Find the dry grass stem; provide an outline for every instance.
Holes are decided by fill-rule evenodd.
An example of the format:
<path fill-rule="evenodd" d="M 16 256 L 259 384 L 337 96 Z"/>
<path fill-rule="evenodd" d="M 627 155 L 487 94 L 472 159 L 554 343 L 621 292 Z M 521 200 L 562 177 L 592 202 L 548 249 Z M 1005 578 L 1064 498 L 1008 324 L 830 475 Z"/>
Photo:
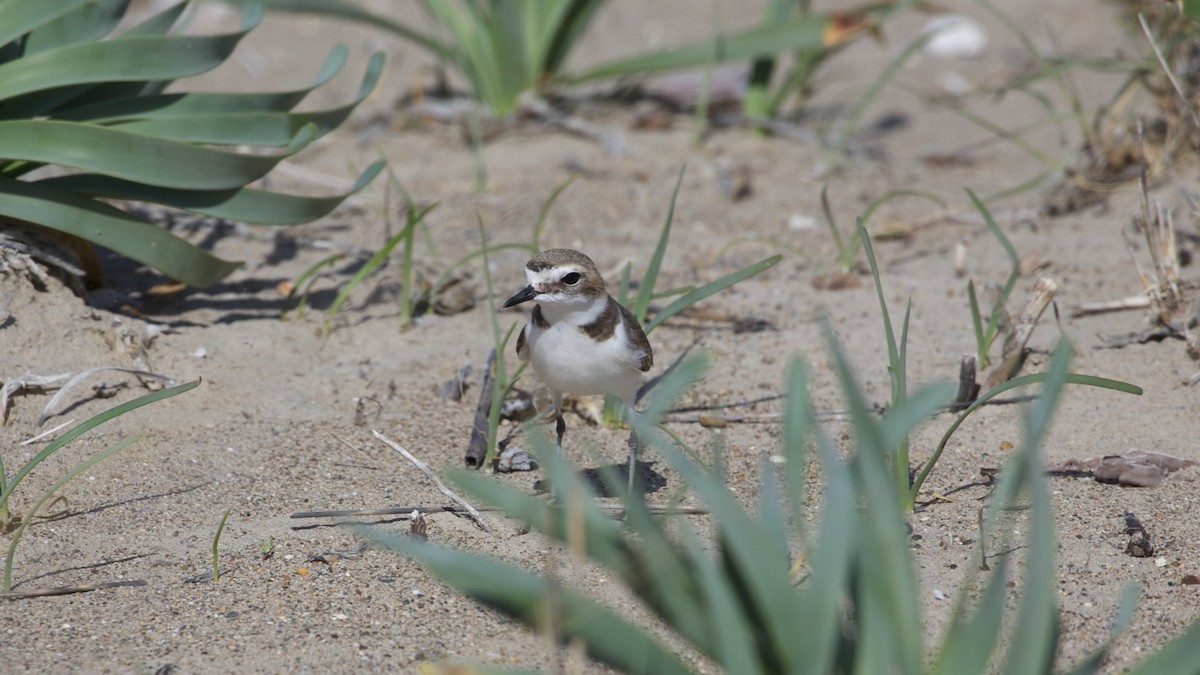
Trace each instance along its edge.
<path fill-rule="evenodd" d="M 988 371 L 984 378 L 983 390 L 988 390 L 1010 379 L 1018 372 L 1023 361 L 1025 348 L 1037 323 L 1057 292 L 1057 283 L 1049 277 L 1040 277 L 1036 283 L 1011 329 L 1007 331 L 1001 360 Z"/>
<path fill-rule="evenodd" d="M 444 484 L 427 464 L 417 458 L 405 448 L 376 430 L 372 430 L 372 434 L 378 439 L 401 454 L 430 478 L 441 492 L 464 508 L 466 512 L 481 529 L 490 533 L 491 529 L 484 523 L 478 510 Z"/>

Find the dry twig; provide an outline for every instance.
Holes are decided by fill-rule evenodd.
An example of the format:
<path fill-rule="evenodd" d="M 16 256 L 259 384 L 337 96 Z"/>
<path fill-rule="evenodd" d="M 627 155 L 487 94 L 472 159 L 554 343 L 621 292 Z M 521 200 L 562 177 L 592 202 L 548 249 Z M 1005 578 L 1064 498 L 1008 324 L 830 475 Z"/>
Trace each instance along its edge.
<path fill-rule="evenodd" d="M 491 529 L 484 523 L 481 516 L 477 510 L 465 500 L 447 487 L 437 476 L 427 464 L 417 458 L 405 448 L 376 430 L 372 430 L 372 434 L 378 439 L 401 454 L 431 479 L 442 493 L 463 507 L 467 513 L 481 529 L 490 533 Z"/>

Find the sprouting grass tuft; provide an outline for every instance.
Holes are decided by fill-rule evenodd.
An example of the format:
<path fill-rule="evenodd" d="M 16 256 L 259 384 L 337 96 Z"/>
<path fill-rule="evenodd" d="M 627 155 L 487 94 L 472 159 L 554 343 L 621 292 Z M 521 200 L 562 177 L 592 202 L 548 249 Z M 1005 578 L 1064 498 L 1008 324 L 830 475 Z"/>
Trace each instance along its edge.
<path fill-rule="evenodd" d="M 218 582 L 220 577 L 219 558 L 219 542 L 232 508 L 227 508 L 223 514 L 213 539 L 212 548 L 212 568 L 213 572 L 212 577 L 213 582 Z"/>
<path fill-rule="evenodd" d="M 15 530 L 6 554 L 3 584 L 3 591 L 7 593 L 12 590 L 12 571 L 15 552 L 23 534 L 42 506 L 54 496 L 67 482 L 96 464 L 132 445 L 139 437 L 127 438 L 93 455 L 68 470 L 66 474 L 40 495 L 28 512 L 19 516 L 13 515 L 11 504 L 13 494 L 26 476 L 57 451 L 91 430 L 109 421 L 136 409 L 191 390 L 200 384 L 200 379 L 151 393 L 107 410 L 74 427 L 50 443 L 21 467 L 15 475 L 9 478 L 2 462 L 0 462 L 0 530 L 7 532 Z"/>

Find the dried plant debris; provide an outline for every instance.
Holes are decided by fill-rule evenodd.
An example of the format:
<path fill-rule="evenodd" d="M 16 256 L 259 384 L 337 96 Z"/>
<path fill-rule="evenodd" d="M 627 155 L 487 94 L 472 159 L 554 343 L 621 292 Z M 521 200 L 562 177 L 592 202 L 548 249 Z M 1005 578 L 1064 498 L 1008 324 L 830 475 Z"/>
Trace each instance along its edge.
<path fill-rule="evenodd" d="M 1155 557 L 1155 548 L 1152 542 L 1152 536 L 1143 524 L 1132 511 L 1125 510 L 1123 514 L 1125 524 L 1124 533 L 1130 537 L 1124 552 L 1132 557 L 1145 558 Z"/>
<path fill-rule="evenodd" d="M 1133 487 L 1155 487 L 1161 484 L 1168 475 L 1196 464 L 1194 461 L 1161 453 L 1131 449 L 1123 453 L 1082 460 L 1072 458 L 1061 464 L 1048 468 L 1053 473 L 1091 474 L 1097 481 Z"/>
<path fill-rule="evenodd" d="M 1183 279 L 1180 272 L 1181 262 L 1176 231 L 1170 212 L 1150 200 L 1147 193 L 1146 183 L 1144 177 L 1140 184 L 1142 200 L 1140 213 L 1133 218 L 1134 227 L 1142 237 L 1151 262 L 1149 268 L 1143 267 L 1134 251 L 1134 243 L 1127 238 L 1126 242 L 1136 271 L 1144 289 L 1142 293 L 1128 298 L 1080 306 L 1075 310 L 1076 315 L 1135 308 L 1149 309 L 1147 330 L 1123 335 L 1102 337 L 1107 347 L 1118 348 L 1134 343 L 1144 343 L 1172 337 L 1184 340 L 1187 354 L 1194 361 L 1200 361 L 1200 336 L 1195 331 L 1200 320 L 1200 294 L 1194 293 L 1200 286 L 1197 281 Z M 1194 376 L 1186 381 L 1190 384 L 1199 378 Z"/>
<path fill-rule="evenodd" d="M 1119 2 L 1128 15 L 1130 25 L 1138 27 L 1155 52 L 1159 64 L 1136 71 L 1109 104 L 1098 112 L 1075 165 L 1067 169 L 1061 182 L 1050 190 L 1044 201 L 1043 213 L 1052 216 L 1074 212 L 1104 201 L 1108 192 L 1143 175 L 1154 181 L 1193 156 L 1200 145 L 1200 123 L 1195 112 L 1200 100 L 1200 26 L 1167 3 Z"/>
<path fill-rule="evenodd" d="M 1051 277 L 1041 277 L 1036 282 L 1015 322 L 1003 322 L 1000 329 L 1004 336 L 1002 357 L 984 376 L 983 390 L 988 390 L 1012 378 L 1019 372 L 1024 360 L 1027 344 L 1040 318 L 1053 299 L 1057 291 L 1057 284 Z"/>

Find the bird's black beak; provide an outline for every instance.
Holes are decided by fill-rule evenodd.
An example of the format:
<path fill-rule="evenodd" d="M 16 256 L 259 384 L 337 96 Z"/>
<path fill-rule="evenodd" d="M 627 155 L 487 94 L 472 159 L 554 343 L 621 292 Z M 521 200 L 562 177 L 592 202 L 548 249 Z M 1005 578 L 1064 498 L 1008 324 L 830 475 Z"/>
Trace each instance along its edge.
<path fill-rule="evenodd" d="M 503 307 L 508 308 L 535 298 L 539 294 L 531 285 L 525 287 L 512 296 L 504 303 Z"/>

